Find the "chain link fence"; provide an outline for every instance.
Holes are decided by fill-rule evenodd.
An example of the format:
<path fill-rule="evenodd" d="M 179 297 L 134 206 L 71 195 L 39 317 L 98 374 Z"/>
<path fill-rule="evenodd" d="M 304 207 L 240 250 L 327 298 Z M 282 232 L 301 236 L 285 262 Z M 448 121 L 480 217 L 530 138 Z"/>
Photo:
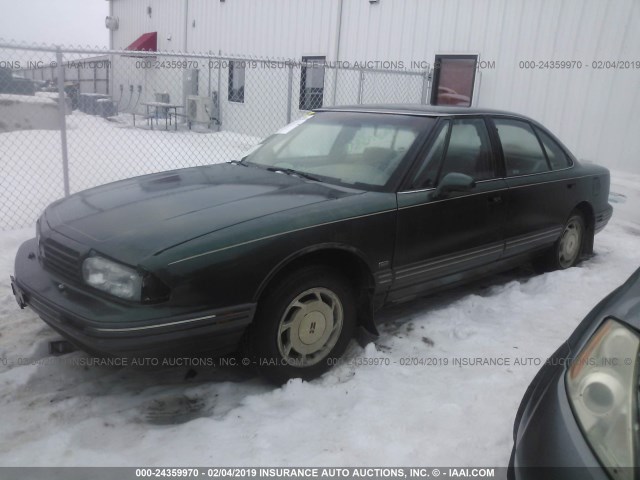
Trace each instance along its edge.
<path fill-rule="evenodd" d="M 267 135 L 314 109 L 336 105 L 388 103 L 425 103 L 429 93 L 429 74 L 425 71 L 341 68 L 316 57 L 297 62 L 284 60 L 188 53 L 112 51 L 17 45 L 0 43 L 0 162 L 2 169 L 0 184 L 0 231 L 32 225 L 46 205 L 59 198 L 90 187 L 134 176 L 177 168 L 222 162 L 236 159 Z"/>

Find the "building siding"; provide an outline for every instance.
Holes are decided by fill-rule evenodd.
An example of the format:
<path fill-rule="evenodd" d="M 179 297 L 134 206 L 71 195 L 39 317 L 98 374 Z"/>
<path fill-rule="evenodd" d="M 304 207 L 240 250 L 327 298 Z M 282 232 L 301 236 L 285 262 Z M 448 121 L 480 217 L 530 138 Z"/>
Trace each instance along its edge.
<path fill-rule="evenodd" d="M 639 69 L 593 69 L 592 61 L 640 60 L 640 1 L 633 0 L 381 0 L 374 5 L 365 0 L 343 0 L 339 60 L 352 62 L 365 60 L 420 61 L 432 63 L 437 53 L 474 53 L 482 60 L 495 63 L 495 68 L 479 69 L 473 103 L 479 106 L 517 111 L 539 120 L 557 134 L 579 158 L 605 164 L 611 168 L 640 172 L 640 116 Z M 113 0 L 113 14 L 120 19 L 120 27 L 113 35 L 113 48 L 124 48 L 146 31 L 158 31 L 159 50 L 183 50 L 185 31 L 188 51 L 290 59 L 299 59 L 304 55 L 323 55 L 330 61 L 336 60 L 339 0 L 189 0 L 186 20 L 184 0 Z M 277 108 L 282 99 L 279 93 L 270 97 L 258 90 L 287 79 L 284 74 L 270 76 L 247 70 L 245 105 L 226 105 L 226 72 L 221 72 L 223 88 L 220 97 L 224 108 L 244 111 L 235 115 L 237 126 L 255 114 L 251 103 L 258 102 L 260 108 Z M 528 60 L 578 60 L 583 62 L 583 69 L 521 69 L 520 62 Z M 337 102 L 348 101 L 354 96 L 338 90 Z M 363 101 L 377 101 L 385 95 L 379 91 L 375 95 L 363 96 Z M 352 71 L 338 74 L 338 83 L 351 77 Z M 390 99 L 398 97 L 398 92 L 388 91 Z M 150 19 L 146 12 L 148 5 L 154 10 Z M 397 85 L 378 88 L 403 88 Z M 326 78 L 329 87 L 334 80 Z M 408 95 L 405 101 L 416 101 Z"/>

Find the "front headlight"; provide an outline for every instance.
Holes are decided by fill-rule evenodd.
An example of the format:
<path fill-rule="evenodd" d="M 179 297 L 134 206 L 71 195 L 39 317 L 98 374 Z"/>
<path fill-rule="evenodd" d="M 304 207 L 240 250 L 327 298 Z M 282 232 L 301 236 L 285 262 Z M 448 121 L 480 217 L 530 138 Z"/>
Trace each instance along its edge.
<path fill-rule="evenodd" d="M 592 337 L 574 361 L 566 376 L 566 383 L 570 402 L 575 416 L 595 454 L 615 479 L 633 479 L 633 470 L 619 467 L 635 467 L 635 438 L 638 419 L 636 402 L 637 380 L 636 361 L 639 353 L 640 339 L 635 332 L 615 320 L 607 320 Z"/>
<path fill-rule="evenodd" d="M 82 269 L 85 282 L 93 287 L 123 299 L 141 301 L 142 277 L 136 270 L 98 256 L 92 256 L 84 260 Z"/>

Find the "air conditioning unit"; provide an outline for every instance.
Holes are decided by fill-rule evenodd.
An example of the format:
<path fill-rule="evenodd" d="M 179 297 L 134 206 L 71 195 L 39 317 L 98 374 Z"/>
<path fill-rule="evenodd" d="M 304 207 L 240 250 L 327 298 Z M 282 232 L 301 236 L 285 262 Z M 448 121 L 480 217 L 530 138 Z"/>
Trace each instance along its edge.
<path fill-rule="evenodd" d="M 105 24 L 106 28 L 113 31 L 118 29 L 119 23 L 118 17 L 107 16 L 105 19 Z"/>
<path fill-rule="evenodd" d="M 209 124 L 214 114 L 214 110 L 213 99 L 209 97 L 189 95 L 188 97 L 187 95 L 186 110 L 187 119 L 189 123 L 205 123 Z"/>

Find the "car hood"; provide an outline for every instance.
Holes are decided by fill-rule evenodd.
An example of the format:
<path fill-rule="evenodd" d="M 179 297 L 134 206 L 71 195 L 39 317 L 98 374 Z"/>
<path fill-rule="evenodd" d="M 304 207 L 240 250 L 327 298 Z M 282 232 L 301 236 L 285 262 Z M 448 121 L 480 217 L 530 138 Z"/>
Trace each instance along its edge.
<path fill-rule="evenodd" d="M 326 202 L 364 192 L 305 180 L 297 177 L 271 172 L 260 168 L 229 164 L 222 164 L 171 171 L 124 180 L 83 191 L 54 203 L 44 212 L 49 227 L 61 234 L 100 252 L 133 265 L 146 257 L 176 245 L 230 226 L 275 213 L 320 202 Z"/>

